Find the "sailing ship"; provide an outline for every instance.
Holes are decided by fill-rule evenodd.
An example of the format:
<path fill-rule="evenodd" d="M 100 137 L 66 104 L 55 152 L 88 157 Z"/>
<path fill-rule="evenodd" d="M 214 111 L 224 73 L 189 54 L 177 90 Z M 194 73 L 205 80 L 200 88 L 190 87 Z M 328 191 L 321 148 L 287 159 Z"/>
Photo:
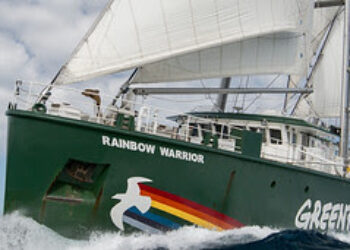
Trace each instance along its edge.
<path fill-rule="evenodd" d="M 194 225 L 215 230 L 224 230 L 253 225 L 321 230 L 350 231 L 350 182 L 347 176 L 347 143 L 345 151 L 339 142 L 339 133 L 346 134 L 347 128 L 326 127 L 320 118 L 339 116 L 343 110 L 341 94 L 347 92 L 343 64 L 348 65 L 347 43 L 343 39 L 348 8 L 343 1 L 277 0 L 176 0 L 114 0 L 109 3 L 68 60 L 50 84 L 46 85 L 17 81 L 15 96 L 8 109 L 8 130 L 5 214 L 18 210 L 66 236 L 77 237 L 93 231 L 127 231 L 140 230 L 153 233 L 176 229 L 185 225 Z M 284 93 L 288 102 L 293 94 L 298 100 L 291 115 L 276 116 L 225 111 L 225 102 L 229 93 Z M 136 95 L 163 94 L 218 94 L 220 111 L 175 113 L 163 107 L 155 108 L 137 101 Z M 65 84 L 81 82 L 101 76 L 132 70 L 130 77 L 115 96 L 104 95 L 96 88 L 80 90 L 66 88 Z M 289 75 L 288 88 L 230 88 L 230 77 L 234 76 L 280 74 Z M 215 78 L 223 79 L 221 88 L 158 88 L 141 87 L 149 83 L 176 82 Z M 68 91 L 71 102 L 62 101 L 61 89 Z M 72 104 L 79 99 L 85 101 L 79 108 Z M 343 121 L 347 120 L 347 107 Z"/>

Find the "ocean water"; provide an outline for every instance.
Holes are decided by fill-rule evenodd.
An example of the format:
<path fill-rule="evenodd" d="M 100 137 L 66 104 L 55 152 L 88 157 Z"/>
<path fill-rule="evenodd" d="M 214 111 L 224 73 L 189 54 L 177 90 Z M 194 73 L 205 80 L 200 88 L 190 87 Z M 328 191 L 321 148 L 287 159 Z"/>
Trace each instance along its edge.
<path fill-rule="evenodd" d="M 184 227 L 176 231 L 155 235 L 151 235 L 139 233 L 128 235 L 123 235 L 119 233 L 92 233 L 89 239 L 85 240 L 75 240 L 64 238 L 51 230 L 29 218 L 23 216 L 17 213 L 0 217 L 0 249 L 19 249 L 27 250 L 50 249 L 91 250 L 99 249 L 103 250 L 136 249 L 216 249 L 318 249 L 350 249 L 350 234 L 335 234 L 327 235 L 314 232 L 310 232 L 297 230 L 281 230 L 264 227 L 259 227 L 255 226 L 221 232 L 216 232 L 194 227 Z"/>

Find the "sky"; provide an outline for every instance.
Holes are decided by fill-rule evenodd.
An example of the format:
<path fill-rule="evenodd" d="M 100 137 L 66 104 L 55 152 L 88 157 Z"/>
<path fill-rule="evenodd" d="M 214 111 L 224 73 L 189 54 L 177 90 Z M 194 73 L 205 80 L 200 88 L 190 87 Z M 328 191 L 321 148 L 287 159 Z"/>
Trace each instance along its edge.
<path fill-rule="evenodd" d="M 15 81 L 19 79 L 25 81 L 32 82 L 49 83 L 61 67 L 67 60 L 74 49 L 93 22 L 108 0 L 4 0 L 0 0 L 0 128 L 0 211 L 1 213 L 5 176 L 6 134 L 6 119 L 5 112 L 14 92 Z M 119 83 L 128 77 L 128 73 L 111 78 L 107 78 L 99 88 L 108 93 L 116 93 L 118 86 L 115 82 Z M 234 96 L 229 98 L 230 104 L 229 111 L 239 103 L 244 103 L 248 106 L 253 102 L 254 111 L 259 111 L 264 101 L 255 101 L 255 95 L 245 98 L 241 97 L 237 101 Z M 193 101 L 184 96 L 171 99 L 174 100 L 170 106 L 183 110 L 193 109 Z M 196 96 L 196 109 L 208 109 L 216 100 L 210 96 Z M 234 78 L 233 83 L 237 86 L 245 86 L 250 80 L 246 78 Z M 149 97 L 148 102 L 156 103 L 169 102 L 169 98 L 155 97 Z M 203 87 L 217 85 L 218 81 L 206 81 L 195 83 Z M 260 81 L 270 83 L 276 76 L 260 78 L 254 79 L 255 84 Z M 269 103 L 275 105 L 282 96 L 269 96 Z M 281 77 L 273 87 L 285 86 L 286 79 Z M 88 83 L 85 87 L 92 85 Z"/>
<path fill-rule="evenodd" d="M 0 211 L 1 213 L 4 186 L 5 164 L 6 136 L 6 124 L 7 120 L 5 114 L 7 106 L 13 94 L 15 81 L 18 79 L 35 82 L 48 83 L 58 71 L 61 65 L 66 61 L 68 57 L 108 0 L 5 0 L 0 0 L 0 118 Z"/>

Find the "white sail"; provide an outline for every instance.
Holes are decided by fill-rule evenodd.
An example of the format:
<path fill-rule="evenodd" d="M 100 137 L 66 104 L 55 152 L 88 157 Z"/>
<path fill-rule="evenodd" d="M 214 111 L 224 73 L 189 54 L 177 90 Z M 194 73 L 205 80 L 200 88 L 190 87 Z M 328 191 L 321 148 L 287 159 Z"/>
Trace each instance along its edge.
<path fill-rule="evenodd" d="M 198 79 L 228 77 L 238 75 L 263 74 L 300 74 L 305 72 L 306 65 L 303 59 L 304 53 L 305 37 L 292 33 L 268 35 L 257 38 L 246 39 L 242 41 L 227 44 L 167 59 L 154 63 L 146 65 L 140 68 L 133 80 L 132 83 L 143 83 L 179 81 Z"/>
<path fill-rule="evenodd" d="M 344 22 L 337 15 L 342 11 L 343 7 L 330 7 L 326 8 L 318 8 L 314 9 L 313 20 L 312 37 L 311 41 L 312 53 L 309 54 L 310 58 L 309 59 L 310 65 L 315 62 L 314 56 L 319 54 L 324 42 L 325 46 L 323 53 L 319 57 L 319 61 L 315 67 L 308 85 L 308 87 L 314 86 L 314 94 L 301 98 L 294 110 L 294 115 L 300 117 L 326 117 L 330 116 L 330 112 L 326 112 L 324 109 L 325 106 L 334 106 L 334 101 L 339 96 L 332 93 L 340 90 L 341 83 L 339 70 L 341 70 L 341 60 L 342 55 L 338 52 L 342 52 L 342 39 L 340 32 L 339 22 Z M 330 81 L 331 77 L 337 82 L 336 87 L 329 91 L 330 97 L 325 98 L 325 94 L 322 94 L 321 88 L 332 85 L 327 84 L 325 81 Z M 304 87 L 299 84 L 305 84 L 305 76 L 301 77 L 298 75 L 290 77 L 293 84 L 290 88 L 297 87 Z M 330 69 L 335 67 L 339 67 L 336 71 L 329 74 L 327 69 L 332 70 Z M 335 17 L 337 17 L 337 21 L 333 27 L 331 27 L 332 22 Z M 334 50 L 339 45 L 337 53 L 333 54 L 330 50 Z M 331 116 L 337 116 L 340 114 L 333 111 Z M 325 38 L 329 31 L 329 39 L 325 42 Z M 326 104 L 326 100 L 330 100 L 333 104 Z M 337 60 L 335 64 L 329 62 Z M 329 63 L 334 66 L 325 66 Z M 320 98 L 316 96 L 320 94 Z"/>
<path fill-rule="evenodd" d="M 214 77 L 222 74 L 227 75 L 265 73 L 287 73 L 300 74 L 304 68 L 305 59 L 309 50 L 308 37 L 312 17 L 313 1 L 307 0 L 174 0 L 115 0 L 110 3 L 94 26 L 77 48 L 70 59 L 61 70 L 54 83 L 61 84 L 80 81 L 137 67 L 142 67 L 135 79 L 146 81 L 165 81 Z M 171 66 L 168 71 L 163 74 L 157 72 L 164 62 Z M 180 72 L 185 73 L 183 78 L 179 77 Z M 178 61 L 181 65 L 179 72 Z M 192 61 L 193 65 L 186 60 Z"/>
<path fill-rule="evenodd" d="M 342 13 L 337 19 L 332 30 L 328 41 L 325 48 L 320 62 L 316 70 L 312 79 L 314 91 L 311 97 L 314 109 L 319 117 L 339 117 L 341 113 L 341 104 L 342 96 L 341 91 L 342 87 L 343 57 L 343 45 L 344 23 L 344 13 Z"/>
<path fill-rule="evenodd" d="M 334 18 L 338 13 L 342 7 L 328 7 L 326 8 L 315 8 L 314 10 L 313 19 L 312 38 L 311 43 L 314 55 L 317 51 L 329 27 L 329 26 Z"/>
<path fill-rule="evenodd" d="M 337 17 L 331 30 L 330 31 L 328 39 L 325 44 L 324 50 L 314 71 L 310 80 L 313 87 L 314 91 L 309 97 L 302 98 L 295 110 L 295 115 L 301 117 L 315 117 L 325 118 L 338 117 L 340 116 L 342 95 L 341 93 L 343 64 L 343 48 L 344 18 L 344 14 L 342 11 Z M 331 18 L 327 20 L 331 23 Z"/>

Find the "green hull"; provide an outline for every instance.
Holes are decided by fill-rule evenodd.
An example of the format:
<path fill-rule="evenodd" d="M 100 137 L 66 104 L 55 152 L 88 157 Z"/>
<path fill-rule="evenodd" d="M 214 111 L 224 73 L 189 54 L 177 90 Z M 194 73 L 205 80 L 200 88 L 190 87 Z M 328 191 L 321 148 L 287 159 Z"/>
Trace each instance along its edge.
<path fill-rule="evenodd" d="M 9 123 L 8 129 L 7 170 L 5 198 L 5 213 L 18 210 L 64 235 L 76 237 L 92 231 L 117 231 L 118 228 L 111 218 L 111 210 L 119 201 L 111 198 L 116 194 L 126 193 L 128 179 L 134 177 L 144 177 L 153 181 L 141 184 L 141 195 L 146 196 L 151 193 L 152 205 L 147 211 L 152 217 L 142 218 L 142 213 L 135 212 L 133 216 L 123 217 L 126 231 L 136 228 L 150 229 L 152 220 L 156 229 L 169 229 L 186 224 L 193 224 L 216 229 L 226 229 L 238 227 L 242 225 L 263 225 L 281 228 L 299 228 L 325 230 L 349 230 L 350 206 L 350 182 L 345 179 L 297 167 L 198 145 L 91 123 L 24 111 L 9 110 L 7 114 Z M 165 149 L 174 150 L 175 155 L 163 153 Z"/>

